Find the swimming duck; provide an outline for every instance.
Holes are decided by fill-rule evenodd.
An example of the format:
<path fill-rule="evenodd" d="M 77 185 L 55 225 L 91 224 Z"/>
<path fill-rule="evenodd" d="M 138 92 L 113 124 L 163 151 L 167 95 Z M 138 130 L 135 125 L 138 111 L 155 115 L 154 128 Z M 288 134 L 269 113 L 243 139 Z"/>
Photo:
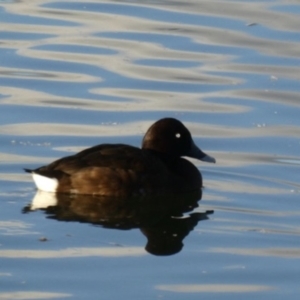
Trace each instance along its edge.
<path fill-rule="evenodd" d="M 84 150 L 76 154 L 58 159 L 50 164 L 33 170 L 25 169 L 26 172 L 31 173 L 37 188 L 43 191 L 56 193 L 83 194 L 120 197 L 159 195 L 193 191 L 202 188 L 202 176 L 198 169 L 189 161 L 181 157 L 186 156 L 208 162 L 215 163 L 215 159 L 201 151 L 195 144 L 188 129 L 178 120 L 173 118 L 163 118 L 153 124 L 146 133 L 143 139 L 141 148 L 123 144 L 102 144 Z"/>

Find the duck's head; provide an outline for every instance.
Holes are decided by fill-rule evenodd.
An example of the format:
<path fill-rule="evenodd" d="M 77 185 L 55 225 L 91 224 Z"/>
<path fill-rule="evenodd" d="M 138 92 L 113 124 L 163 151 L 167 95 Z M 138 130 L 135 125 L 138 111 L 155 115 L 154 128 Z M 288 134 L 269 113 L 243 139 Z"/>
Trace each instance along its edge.
<path fill-rule="evenodd" d="M 177 157 L 186 156 L 208 162 L 216 163 L 216 159 L 208 155 L 198 148 L 194 142 L 192 138 L 191 134 L 187 128 L 178 120 L 173 118 L 163 118 L 154 123 L 148 130 L 145 135 L 143 139 L 142 146 L 143 149 L 147 149 L 173 157 Z"/>

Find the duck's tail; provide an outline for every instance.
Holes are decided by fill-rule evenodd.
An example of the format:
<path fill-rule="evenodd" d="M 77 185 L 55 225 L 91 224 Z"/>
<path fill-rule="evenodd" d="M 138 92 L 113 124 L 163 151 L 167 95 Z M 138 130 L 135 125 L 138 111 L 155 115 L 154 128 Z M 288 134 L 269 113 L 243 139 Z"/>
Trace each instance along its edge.
<path fill-rule="evenodd" d="M 49 177 L 46 175 L 39 174 L 39 172 L 34 170 L 24 168 L 24 171 L 28 173 L 32 174 L 32 176 L 37 188 L 40 190 L 48 192 L 56 192 L 58 185 L 58 180 L 54 177 Z"/>

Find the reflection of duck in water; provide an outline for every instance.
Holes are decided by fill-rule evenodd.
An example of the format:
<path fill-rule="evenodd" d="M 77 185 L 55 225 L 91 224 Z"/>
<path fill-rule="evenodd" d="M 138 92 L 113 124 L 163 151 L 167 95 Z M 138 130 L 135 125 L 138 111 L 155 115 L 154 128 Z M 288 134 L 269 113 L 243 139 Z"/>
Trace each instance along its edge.
<path fill-rule="evenodd" d="M 56 219 L 60 221 L 75 221 L 100 225 L 106 228 L 125 229 L 139 228 L 148 239 L 146 250 L 150 253 L 157 255 L 171 255 L 180 251 L 183 246 L 183 239 L 192 231 L 199 221 L 208 219 L 209 211 L 201 213 L 197 212 L 185 215 L 183 214 L 191 211 L 198 206 L 198 202 L 201 198 L 201 189 L 191 193 L 186 193 L 170 196 L 155 196 L 147 197 L 143 196 L 127 198 L 115 197 L 83 195 L 77 194 L 49 193 L 38 191 L 31 204 L 24 208 L 23 212 L 28 212 L 33 210 L 44 209 L 49 218 Z"/>
<path fill-rule="evenodd" d="M 209 162 L 215 162 L 215 159 L 202 152 L 195 144 L 188 129 L 178 120 L 170 118 L 166 118 L 158 121 L 149 128 L 143 140 L 141 149 L 132 146 L 120 144 L 103 144 L 82 151 L 74 155 L 62 158 L 46 166 L 33 170 L 25 170 L 31 173 L 38 189 L 42 191 L 75 194 L 88 194 L 105 196 L 120 197 L 159 195 L 180 192 L 184 193 L 199 190 L 202 186 L 202 176 L 196 167 L 181 156 L 187 156 Z"/>

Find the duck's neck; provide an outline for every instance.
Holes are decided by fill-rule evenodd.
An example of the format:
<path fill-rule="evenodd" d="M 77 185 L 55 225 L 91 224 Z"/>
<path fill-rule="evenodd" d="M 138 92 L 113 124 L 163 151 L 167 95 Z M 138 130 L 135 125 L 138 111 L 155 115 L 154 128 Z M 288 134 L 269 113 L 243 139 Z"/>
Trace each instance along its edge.
<path fill-rule="evenodd" d="M 152 155 L 154 155 L 163 161 L 164 164 L 166 164 L 170 171 L 181 179 L 179 183 L 180 185 L 185 184 L 187 184 L 187 189 L 190 188 L 191 190 L 199 188 L 203 187 L 202 186 L 202 178 L 201 174 L 197 168 L 189 161 L 181 157 L 175 157 L 171 155 L 164 153 L 158 152 L 153 150 L 147 149 Z"/>
<path fill-rule="evenodd" d="M 152 149 L 142 149 L 148 152 L 162 160 L 162 161 L 168 165 L 171 164 L 178 159 L 180 159 L 179 157 L 175 157 L 175 156 L 169 154 L 156 151 Z"/>

